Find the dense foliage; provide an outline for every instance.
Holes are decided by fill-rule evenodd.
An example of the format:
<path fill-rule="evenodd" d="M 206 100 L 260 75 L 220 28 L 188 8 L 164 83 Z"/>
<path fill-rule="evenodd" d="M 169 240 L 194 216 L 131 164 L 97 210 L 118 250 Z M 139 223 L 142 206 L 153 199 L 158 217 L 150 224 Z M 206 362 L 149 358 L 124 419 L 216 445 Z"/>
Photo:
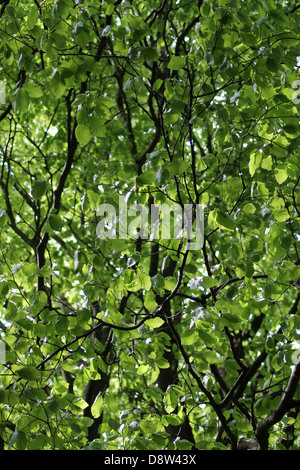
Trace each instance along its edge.
<path fill-rule="evenodd" d="M 298 68 L 300 9 L 296 1 L 178 0 L 46 0 L 0 1 L 0 77 L 3 94 L 0 109 L 0 231 L 0 263 L 1 336 L 7 354 L 0 368 L 0 434 L 2 449 L 234 449 L 241 448 L 300 449 L 299 281 L 299 127 Z M 204 206 L 204 242 L 202 248 L 189 250 L 185 239 L 99 237 L 99 205 L 112 204 L 117 210 L 120 196 L 144 206 L 167 204 Z"/>

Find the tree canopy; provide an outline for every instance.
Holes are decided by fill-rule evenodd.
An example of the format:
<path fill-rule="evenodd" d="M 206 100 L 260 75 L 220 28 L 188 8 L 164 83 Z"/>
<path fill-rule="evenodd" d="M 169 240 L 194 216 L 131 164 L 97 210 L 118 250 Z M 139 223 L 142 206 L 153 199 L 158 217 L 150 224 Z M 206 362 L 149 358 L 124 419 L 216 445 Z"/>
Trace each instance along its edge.
<path fill-rule="evenodd" d="M 38 450 L 173 450 L 299 449 L 300 407 L 299 224 L 300 180 L 299 137 L 300 84 L 299 71 L 300 8 L 297 1 L 259 0 L 240 1 L 234 0 L 96 0 L 5 0 L 0 2 L 0 99 L 0 301 L 1 339 L 5 347 L 5 359 L 0 366 L 0 445 L 1 449 Z M 204 219 L 203 244 L 191 250 L 184 237 L 121 236 L 117 223 L 114 237 L 98 208 L 115 207 L 118 221 L 119 198 L 136 207 L 202 207 Z M 171 225 L 177 222 L 171 213 Z"/>

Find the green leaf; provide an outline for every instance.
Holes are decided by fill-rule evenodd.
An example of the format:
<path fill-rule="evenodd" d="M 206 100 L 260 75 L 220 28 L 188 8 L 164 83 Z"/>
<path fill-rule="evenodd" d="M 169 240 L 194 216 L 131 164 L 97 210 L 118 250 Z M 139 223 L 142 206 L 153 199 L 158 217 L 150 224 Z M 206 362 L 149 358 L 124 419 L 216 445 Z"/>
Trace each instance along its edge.
<path fill-rule="evenodd" d="M 39 14 L 39 12 L 37 8 L 32 8 L 34 9 L 30 10 L 29 15 L 28 13 L 27 24 L 28 30 L 32 30 L 36 24 L 38 20 Z"/>
<path fill-rule="evenodd" d="M 76 127 L 75 134 L 77 139 L 79 143 L 83 146 L 87 145 L 91 139 L 92 138 L 92 134 L 89 128 L 89 127 L 84 124 L 80 124 Z"/>
<path fill-rule="evenodd" d="M 96 255 L 93 259 L 93 265 L 96 270 L 102 271 L 103 267 L 103 260 L 100 256 Z"/>
<path fill-rule="evenodd" d="M 63 227 L 64 226 L 63 222 L 58 214 L 50 214 L 49 219 L 49 223 L 51 227 L 54 231 L 60 231 Z"/>
<path fill-rule="evenodd" d="M 182 419 L 177 415 L 164 415 L 163 418 L 162 423 L 166 426 L 168 426 L 170 424 L 174 426 L 178 426 L 182 423 Z"/>
<path fill-rule="evenodd" d="M 13 109 L 14 111 L 15 112 L 21 109 L 24 99 L 24 91 L 20 88 L 18 88 L 14 94 L 12 96 Z"/>
<path fill-rule="evenodd" d="M 153 366 L 150 371 L 150 373 L 147 379 L 147 382 L 149 386 L 157 381 L 158 377 L 160 373 L 160 368 L 155 364 L 153 364 Z"/>
<path fill-rule="evenodd" d="M 185 58 L 184 57 L 176 56 L 172 56 L 168 64 L 168 68 L 171 70 L 179 70 L 184 66 L 185 62 Z"/>
<path fill-rule="evenodd" d="M 137 183 L 139 186 L 146 185 L 150 184 L 154 182 L 156 178 L 156 173 L 155 171 L 150 169 L 142 173 L 141 175 L 137 177 Z"/>
<path fill-rule="evenodd" d="M 146 61 L 155 61 L 157 60 L 159 56 L 157 50 L 153 48 L 147 47 L 142 49 L 142 53 Z"/>
<path fill-rule="evenodd" d="M 275 345 L 275 342 L 273 337 L 269 336 L 267 339 L 266 344 L 266 348 L 269 350 L 273 350 Z"/>
<path fill-rule="evenodd" d="M 163 185 L 167 183 L 169 178 L 169 171 L 165 168 L 167 167 L 162 166 L 157 170 L 156 175 L 156 180 L 158 184 L 159 185 Z"/>
<path fill-rule="evenodd" d="M 90 129 L 93 135 L 100 138 L 105 136 L 106 130 L 104 121 L 102 118 L 95 116 L 91 116 L 89 119 Z"/>
<path fill-rule="evenodd" d="M 16 371 L 17 375 L 24 379 L 31 381 L 34 381 L 39 379 L 40 375 L 40 373 L 35 367 L 31 366 L 27 366 L 25 367 L 17 368 Z"/>
<path fill-rule="evenodd" d="M 256 20 L 253 26 L 259 26 L 265 23 L 268 19 L 268 17 L 264 15 L 265 16 L 260 17 L 257 21 Z"/>
<path fill-rule="evenodd" d="M 128 21 L 130 25 L 133 29 L 138 29 L 136 30 L 143 29 L 145 25 L 145 24 L 142 18 L 137 16 L 131 15 L 128 16 Z"/>
<path fill-rule="evenodd" d="M 151 435 L 159 431 L 161 426 L 158 420 L 147 418 L 143 420 L 142 420 L 140 424 L 140 428 L 144 434 L 148 434 Z"/>
<path fill-rule="evenodd" d="M 146 320 L 146 322 L 145 323 L 152 328 L 158 328 L 164 324 L 164 320 L 158 317 L 154 317 L 156 318 Z"/>
<path fill-rule="evenodd" d="M 260 153 L 252 153 L 250 157 L 249 168 L 250 175 L 253 176 L 256 170 L 260 165 L 262 158 L 262 154 Z"/>
<path fill-rule="evenodd" d="M 9 448 L 13 447 L 17 440 L 19 433 L 18 431 L 14 431 L 10 439 L 8 444 L 8 448 Z"/>
<path fill-rule="evenodd" d="M 184 451 L 185 450 L 192 450 L 194 445 L 193 443 L 185 439 L 181 439 L 176 441 L 176 449 Z M 225 445 L 224 447 L 224 451 L 226 449 Z"/>
<path fill-rule="evenodd" d="M 6 222 L 6 213 L 4 209 L 0 209 L 0 228 L 4 226 Z"/>
<path fill-rule="evenodd" d="M 218 283 L 217 279 L 216 279 L 212 277 L 208 276 L 208 277 L 203 278 L 202 283 L 201 283 L 203 287 L 207 289 L 215 286 L 219 284 Z"/>
<path fill-rule="evenodd" d="M 210 12 L 210 4 L 206 1 L 204 1 L 201 6 L 200 8 L 200 12 L 202 16 L 206 17 L 209 16 Z"/>
<path fill-rule="evenodd" d="M 214 66 L 215 64 L 214 56 L 213 55 L 211 51 L 207 50 L 206 50 L 204 54 L 204 57 L 208 66 Z M 230 102 L 234 102 L 235 100 L 238 96 L 235 94 L 234 93 L 234 98 L 231 98 Z"/>
<path fill-rule="evenodd" d="M 212 335 L 200 327 L 199 326 L 198 334 L 199 338 L 203 341 L 206 346 L 212 346 L 216 345 L 216 340 L 215 336 Z"/>
<path fill-rule="evenodd" d="M 218 211 L 217 214 L 216 220 L 219 225 L 229 230 L 235 230 L 236 226 L 234 221 L 232 217 L 229 215 L 225 213 Z"/>
<path fill-rule="evenodd" d="M 99 418 L 101 415 L 103 408 L 104 404 L 104 400 L 102 396 L 103 395 L 98 395 L 95 400 L 92 406 L 91 407 L 91 412 L 93 417 L 95 418 Z"/>
<path fill-rule="evenodd" d="M 28 450 L 38 450 L 43 449 L 45 444 L 47 441 L 47 437 L 42 435 L 41 435 L 34 438 L 29 442 L 28 443 Z"/>
<path fill-rule="evenodd" d="M 25 84 L 24 89 L 31 98 L 40 98 L 44 93 L 40 85 L 36 84 L 32 81 Z"/>
<path fill-rule="evenodd" d="M 160 289 L 164 288 L 165 282 L 164 277 L 162 275 L 158 274 L 151 278 L 152 286 L 155 289 Z"/>
<path fill-rule="evenodd" d="M 163 84 L 163 80 L 161 79 L 157 79 L 154 84 L 153 86 L 153 90 L 156 91 L 158 91 L 162 85 Z"/>
<path fill-rule="evenodd" d="M 172 163 L 168 164 L 167 169 L 170 174 L 173 175 L 179 176 L 185 172 L 189 167 L 189 165 L 187 161 L 183 160 L 174 160 Z"/>
<path fill-rule="evenodd" d="M 30 276 L 38 273 L 39 272 L 39 268 L 37 264 L 35 263 L 25 263 L 22 265 L 22 269 L 23 273 L 27 276 Z"/>
<path fill-rule="evenodd" d="M 156 362 L 157 366 L 161 369 L 169 369 L 170 367 L 170 363 L 166 360 L 163 358 L 156 358 Z"/>
<path fill-rule="evenodd" d="M 284 125 L 283 128 L 285 132 L 291 135 L 293 135 L 297 134 L 298 130 L 298 126 L 292 123 L 291 123 Z"/>
<path fill-rule="evenodd" d="M 181 337 L 182 346 L 183 345 L 184 345 L 188 346 L 193 344 L 198 340 L 197 335 L 195 331 L 191 330 L 192 331 L 184 331 Z"/>
<path fill-rule="evenodd" d="M 66 87 L 65 81 L 62 79 L 60 73 L 55 69 L 52 75 L 51 86 L 51 90 L 52 92 L 56 98 L 59 98 L 64 94 Z"/>
<path fill-rule="evenodd" d="M 147 291 L 150 291 L 151 287 L 151 279 L 149 275 L 139 270 L 137 271 L 140 282 L 141 288 Z"/>
<path fill-rule="evenodd" d="M 99 356 L 97 359 L 97 363 L 99 368 L 102 372 L 107 373 L 107 365 L 105 361 Z"/>
<path fill-rule="evenodd" d="M 285 182 L 288 177 L 288 173 L 286 168 L 281 168 L 283 169 L 276 168 L 275 171 L 275 178 L 279 185 Z"/>
<path fill-rule="evenodd" d="M 247 214 L 254 214 L 256 212 L 256 208 L 254 204 L 250 203 L 246 204 L 243 208 L 243 211 Z"/>
<path fill-rule="evenodd" d="M 164 397 L 164 402 L 167 414 L 168 413 L 172 413 L 175 409 L 177 407 L 178 401 L 178 396 L 173 387 L 170 387 Z"/>
<path fill-rule="evenodd" d="M 268 57 L 267 60 L 267 65 L 268 69 L 272 71 L 273 72 L 277 72 L 280 68 L 280 64 L 276 58 Z"/>
<path fill-rule="evenodd" d="M 225 311 L 222 315 L 222 316 L 226 322 L 227 325 L 232 328 L 233 327 L 241 322 L 241 321 L 240 317 L 234 314 L 226 312 Z"/>
<path fill-rule="evenodd" d="M 86 192 L 89 204 L 92 209 L 97 209 L 100 203 L 99 201 L 99 197 L 98 193 L 97 193 L 91 189 L 88 189 L 87 192 Z"/>
<path fill-rule="evenodd" d="M 176 278 L 171 276 L 165 278 L 164 285 L 165 289 L 171 291 L 173 291 L 175 289 L 177 282 Z"/>
<path fill-rule="evenodd" d="M 144 375 L 149 369 L 149 364 L 141 364 L 137 369 L 137 374 L 140 375 Z"/>
<path fill-rule="evenodd" d="M 215 364 L 219 362 L 219 360 L 215 351 L 211 350 L 205 350 L 207 351 L 203 351 L 203 355 L 202 356 L 203 360 L 209 363 L 210 364 Z"/>
<path fill-rule="evenodd" d="M 157 307 L 158 305 L 156 301 L 156 297 L 153 291 L 148 291 L 145 296 L 145 300 L 144 304 L 146 308 L 149 312 L 153 312 Z"/>
<path fill-rule="evenodd" d="M 45 193 L 47 188 L 47 184 L 45 180 L 38 180 L 34 182 L 31 192 L 34 199 L 37 200 L 41 199 L 41 198 Z"/>
<path fill-rule="evenodd" d="M 107 6 L 106 11 L 106 15 L 111 16 L 113 12 L 115 7 L 113 6 L 115 5 L 111 4 Z"/>
<path fill-rule="evenodd" d="M 268 170 L 269 172 L 272 168 L 272 157 L 270 154 L 269 156 L 263 159 L 261 163 L 261 167 L 264 169 Z"/>

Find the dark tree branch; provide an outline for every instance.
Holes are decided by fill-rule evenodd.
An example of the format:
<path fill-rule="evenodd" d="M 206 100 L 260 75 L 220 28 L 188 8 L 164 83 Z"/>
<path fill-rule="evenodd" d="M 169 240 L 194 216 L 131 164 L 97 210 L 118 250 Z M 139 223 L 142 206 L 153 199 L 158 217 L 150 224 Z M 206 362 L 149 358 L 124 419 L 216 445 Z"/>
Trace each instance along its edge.
<path fill-rule="evenodd" d="M 293 369 L 293 370 L 286 388 L 278 405 L 269 415 L 260 422 L 257 428 L 256 432 L 256 436 L 258 441 L 260 445 L 261 450 L 268 450 L 268 444 L 269 430 L 272 426 L 280 421 L 284 416 L 294 405 L 293 398 L 299 384 L 300 374 L 300 363 L 296 364 Z"/>
<path fill-rule="evenodd" d="M 68 147 L 67 158 L 59 179 L 57 187 L 54 193 L 54 199 L 52 211 L 56 214 L 59 212 L 61 204 L 61 199 L 63 191 L 64 190 L 67 178 L 71 170 L 76 150 L 78 146 L 78 142 L 75 134 L 77 123 L 76 119 L 74 120 L 73 127 L 71 127 L 72 120 L 71 111 L 71 97 L 73 90 L 71 89 L 68 94 L 66 98 L 67 108 L 67 126 L 69 131 L 68 134 Z M 50 237 L 48 232 L 45 232 L 41 238 L 36 248 L 36 252 L 37 264 L 40 269 L 45 265 L 45 251 Z M 37 290 L 45 290 L 44 279 L 41 275 L 38 278 Z"/>

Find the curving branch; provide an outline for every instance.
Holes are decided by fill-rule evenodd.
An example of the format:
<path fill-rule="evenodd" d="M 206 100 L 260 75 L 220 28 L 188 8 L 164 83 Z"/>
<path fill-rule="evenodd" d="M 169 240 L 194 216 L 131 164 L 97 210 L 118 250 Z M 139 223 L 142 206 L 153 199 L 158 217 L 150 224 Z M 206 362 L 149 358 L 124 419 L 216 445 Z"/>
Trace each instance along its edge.
<path fill-rule="evenodd" d="M 257 428 L 256 433 L 256 437 L 259 443 L 261 450 L 268 450 L 269 429 L 281 420 L 288 411 L 295 406 L 293 399 L 298 387 L 300 378 L 300 363 L 296 364 L 293 369 L 293 370 L 286 388 L 283 393 L 282 397 L 278 405 L 275 409 L 271 411 L 269 415 L 260 422 Z"/>

